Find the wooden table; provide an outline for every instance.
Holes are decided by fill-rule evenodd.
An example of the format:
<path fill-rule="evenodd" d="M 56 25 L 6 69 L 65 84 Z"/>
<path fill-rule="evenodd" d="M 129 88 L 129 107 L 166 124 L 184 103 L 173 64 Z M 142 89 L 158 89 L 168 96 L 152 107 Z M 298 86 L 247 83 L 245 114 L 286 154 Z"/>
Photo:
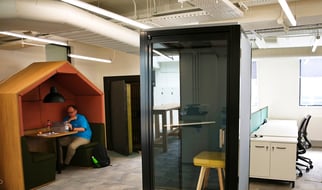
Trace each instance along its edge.
<path fill-rule="evenodd" d="M 178 104 L 165 104 L 163 105 L 154 106 L 153 109 L 153 113 L 155 116 L 155 137 L 156 139 L 160 137 L 160 132 L 159 115 L 162 115 L 162 126 L 165 126 L 166 124 L 166 117 L 167 111 L 170 111 L 170 124 L 173 124 L 173 112 L 174 110 L 178 110 L 180 107 L 180 105 Z M 163 152 L 166 152 L 167 150 L 167 129 L 166 127 L 162 127 L 162 144 Z"/>
<path fill-rule="evenodd" d="M 62 132 L 48 132 L 39 134 L 35 134 L 25 135 L 31 137 L 48 138 L 55 138 L 56 152 L 57 157 L 56 160 L 56 165 L 57 173 L 61 173 L 60 153 L 60 151 L 59 138 L 62 137 L 72 135 L 77 133 L 77 131 L 66 131 Z"/>

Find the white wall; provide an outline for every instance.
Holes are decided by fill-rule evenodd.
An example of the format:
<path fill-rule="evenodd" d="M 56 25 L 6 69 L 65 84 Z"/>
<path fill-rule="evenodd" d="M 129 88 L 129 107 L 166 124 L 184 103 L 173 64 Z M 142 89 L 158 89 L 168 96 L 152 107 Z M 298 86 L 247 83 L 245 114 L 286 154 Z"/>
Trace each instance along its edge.
<path fill-rule="evenodd" d="M 104 90 L 103 79 L 104 76 L 136 75 L 140 75 L 140 69 L 139 56 L 109 49 L 86 45 L 73 42 L 75 43 L 71 43 L 72 48 L 72 53 L 85 55 L 90 56 L 112 59 L 112 64 L 72 59 L 72 64 L 82 73 L 98 87 L 103 91 Z M 0 81 L 4 80 L 34 62 L 41 62 L 46 61 L 46 55 L 45 48 L 41 47 L 29 47 L 27 48 L 22 48 L 14 51 L 12 50 L 0 50 Z"/>
<path fill-rule="evenodd" d="M 8 78 L 12 75 L 28 66 L 30 64 L 34 62 L 46 61 L 45 53 L 45 49 L 42 47 L 31 47 L 29 48 L 24 48 L 17 50 L 1 50 L 0 48 L 0 82 Z"/>
<path fill-rule="evenodd" d="M 299 121 L 303 116 L 307 114 L 313 115 L 309 124 L 308 129 L 309 136 L 312 141 L 322 141 L 322 107 L 320 106 L 311 107 L 307 107 L 299 106 L 299 57 L 290 57 L 288 58 L 269 58 L 255 59 L 258 65 L 259 98 L 259 107 L 268 106 L 269 108 L 269 118 L 284 119 L 295 119 Z"/>
<path fill-rule="evenodd" d="M 179 86 L 180 88 L 179 67 L 179 62 L 177 61 L 174 61 L 170 62 L 161 62 L 159 63 L 160 67 L 159 69 L 155 69 L 155 84 L 156 84 L 154 88 L 154 105 L 175 104 L 180 104 L 180 91 Z"/>
<path fill-rule="evenodd" d="M 71 51 L 72 53 L 77 54 L 94 57 L 106 59 L 112 59 L 112 64 L 88 61 L 76 59 L 72 59 L 72 64 L 103 91 L 104 90 L 103 77 L 106 76 L 113 76 L 136 75 L 140 75 L 140 64 L 139 55 L 129 54 L 111 49 L 97 47 L 73 42 L 75 43 L 71 43 L 72 48 Z"/>

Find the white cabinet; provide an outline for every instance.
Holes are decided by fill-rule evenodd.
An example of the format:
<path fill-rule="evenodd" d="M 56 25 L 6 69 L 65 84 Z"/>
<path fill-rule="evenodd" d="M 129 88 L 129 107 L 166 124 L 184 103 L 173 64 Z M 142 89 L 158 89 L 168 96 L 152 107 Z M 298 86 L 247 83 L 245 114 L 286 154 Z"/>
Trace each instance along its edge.
<path fill-rule="evenodd" d="M 296 140 L 293 138 L 285 138 L 263 137 L 261 138 L 254 138 L 251 140 L 250 159 L 250 177 L 259 178 L 292 181 L 293 183 L 296 179 Z"/>
<path fill-rule="evenodd" d="M 251 141 L 250 156 L 250 176 L 253 177 L 269 177 L 270 173 L 270 143 L 268 142 L 257 142 Z"/>
<path fill-rule="evenodd" d="M 277 179 L 287 180 L 294 181 L 296 180 L 296 144 L 278 143 L 271 143 L 271 154 L 270 159 L 271 157 L 270 175 L 272 178 Z"/>

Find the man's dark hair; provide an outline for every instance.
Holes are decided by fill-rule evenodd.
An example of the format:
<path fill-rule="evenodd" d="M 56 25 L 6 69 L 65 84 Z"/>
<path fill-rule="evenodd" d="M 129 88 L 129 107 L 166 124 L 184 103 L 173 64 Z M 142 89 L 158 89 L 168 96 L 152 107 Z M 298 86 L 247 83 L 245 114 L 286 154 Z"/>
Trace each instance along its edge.
<path fill-rule="evenodd" d="M 67 109 L 71 107 L 72 108 L 75 110 L 79 110 L 78 109 L 75 105 L 71 104 L 72 105 L 68 105 L 67 108 Z"/>

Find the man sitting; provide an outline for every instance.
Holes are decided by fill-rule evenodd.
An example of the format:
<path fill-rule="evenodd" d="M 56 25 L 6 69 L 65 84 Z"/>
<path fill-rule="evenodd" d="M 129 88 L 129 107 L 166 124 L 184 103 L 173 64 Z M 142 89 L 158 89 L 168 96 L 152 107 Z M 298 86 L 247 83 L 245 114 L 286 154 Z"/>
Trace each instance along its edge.
<path fill-rule="evenodd" d="M 88 122 L 85 116 L 81 114 L 78 114 L 78 110 L 76 106 L 74 105 L 68 105 L 67 107 L 67 111 L 68 115 L 64 119 L 65 124 L 68 125 L 70 131 L 77 131 L 77 133 L 72 135 L 63 137 L 59 139 L 60 149 L 60 162 L 63 166 L 63 169 L 67 167 L 69 164 L 75 153 L 77 148 L 82 145 L 90 143 L 92 132 Z M 63 160 L 62 147 L 63 146 L 68 146 L 66 155 L 65 160 Z"/>

